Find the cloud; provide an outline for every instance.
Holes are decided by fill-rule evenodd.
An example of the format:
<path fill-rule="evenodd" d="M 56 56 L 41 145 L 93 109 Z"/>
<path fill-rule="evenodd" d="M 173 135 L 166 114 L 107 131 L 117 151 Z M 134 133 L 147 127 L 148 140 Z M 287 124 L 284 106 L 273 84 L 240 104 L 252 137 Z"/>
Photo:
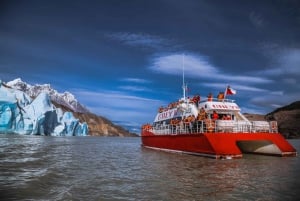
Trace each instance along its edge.
<path fill-rule="evenodd" d="M 287 84 L 293 85 L 297 84 L 297 80 L 293 78 L 284 78 L 282 81 Z"/>
<path fill-rule="evenodd" d="M 88 109 L 99 115 L 104 116 L 114 121 L 124 121 L 125 119 L 130 122 L 134 122 L 140 125 L 154 118 L 158 107 L 166 104 L 159 100 L 146 98 L 130 95 L 130 94 L 118 91 L 88 91 L 80 89 L 74 89 L 74 94 L 80 102 L 87 106 Z"/>
<path fill-rule="evenodd" d="M 233 85 L 232 89 L 233 88 L 239 92 L 240 91 L 257 92 L 269 92 L 269 90 L 260 88 L 259 87 L 255 87 L 247 85 L 239 84 L 233 84 Z M 204 83 L 201 85 L 207 86 L 213 88 L 221 89 L 224 88 L 224 91 L 226 86 L 223 84 L 225 83 Z"/>
<path fill-rule="evenodd" d="M 75 93 L 84 99 L 90 100 L 92 102 L 94 101 L 99 103 L 101 106 L 100 101 L 104 105 L 108 105 L 113 107 L 116 108 L 116 107 L 121 108 L 130 108 L 134 105 L 137 109 L 141 108 L 145 106 L 144 104 L 151 102 L 152 103 L 159 101 L 157 100 L 144 98 L 136 96 L 129 95 L 123 92 L 117 91 L 105 91 L 99 92 L 89 91 L 79 90 Z M 93 97 L 92 99 L 89 97 Z"/>
<path fill-rule="evenodd" d="M 299 100 L 299 93 L 295 92 L 287 93 L 284 91 L 268 91 L 262 94 L 260 93 L 253 93 L 253 95 L 248 99 L 247 104 L 241 105 L 243 114 L 244 113 L 251 113 L 266 114 L 273 111 L 278 108 L 281 107 L 285 106 L 297 100 Z"/>
<path fill-rule="evenodd" d="M 142 33 L 134 33 L 122 32 L 118 32 L 116 33 L 112 33 L 106 34 L 106 36 L 112 39 L 122 42 L 122 43 L 130 46 L 146 48 L 157 49 L 161 49 L 172 46 L 173 42 L 171 40 L 163 38 L 158 36 Z"/>
<path fill-rule="evenodd" d="M 146 91 L 154 91 L 150 89 L 145 87 L 140 86 L 136 86 L 130 85 L 132 86 L 128 85 L 124 85 L 126 86 L 119 86 L 118 88 L 123 90 L 134 91 L 141 91 L 139 92 Z"/>
<path fill-rule="evenodd" d="M 137 78 L 123 78 L 120 80 L 127 83 L 131 83 L 128 85 L 123 85 L 118 87 L 119 89 L 128 91 L 143 92 L 149 92 L 153 91 L 152 89 L 145 87 L 144 87 L 140 85 L 151 83 L 151 81 L 149 80 Z"/>
<path fill-rule="evenodd" d="M 221 73 L 214 76 L 216 79 L 223 80 L 229 82 L 227 81 L 233 82 L 231 81 L 246 83 L 257 83 L 255 84 L 262 83 L 269 83 L 273 81 L 269 79 L 264 77 L 246 76 L 239 75 L 225 74 L 221 74 Z"/>
<path fill-rule="evenodd" d="M 280 66 L 282 70 L 282 73 L 289 74 L 295 74 L 300 75 L 300 49 L 287 49 L 289 50 L 284 50 L 278 58 Z"/>
<path fill-rule="evenodd" d="M 290 48 L 286 49 L 281 49 L 281 50 L 274 53 L 273 51 L 271 54 L 271 59 L 272 67 L 271 65 L 269 69 L 264 72 L 268 75 L 300 75 L 300 49 Z M 286 81 L 289 78 L 285 78 Z"/>
<path fill-rule="evenodd" d="M 251 12 L 249 16 L 250 21 L 253 25 L 257 27 L 261 27 L 264 26 L 265 23 L 263 17 L 259 14 L 256 12 Z"/>
<path fill-rule="evenodd" d="M 270 112 L 273 110 L 291 103 L 295 101 L 295 100 L 299 100 L 299 93 L 295 92 L 291 93 L 286 93 L 279 91 L 278 91 L 271 93 L 267 93 L 262 96 L 256 96 L 250 99 L 250 103 L 254 104 L 257 106 L 259 106 Z"/>
<path fill-rule="evenodd" d="M 123 81 L 128 82 L 139 83 L 150 83 L 151 81 L 145 79 L 135 78 L 124 78 L 120 80 Z"/>
<path fill-rule="evenodd" d="M 268 83 L 273 81 L 263 77 L 252 76 L 234 75 L 227 73 L 222 72 L 215 66 L 211 63 L 209 57 L 200 55 L 192 54 L 185 54 L 183 57 L 183 54 L 171 54 L 167 55 L 159 56 L 153 59 L 152 64 L 149 68 L 153 71 L 161 73 L 176 75 L 182 74 L 184 68 L 184 74 L 190 77 L 199 78 L 207 78 L 220 81 L 220 80 L 228 82 L 236 81 L 240 82 L 255 83 Z"/>
<path fill-rule="evenodd" d="M 190 55 L 176 54 L 170 54 L 172 55 L 161 56 L 154 58 L 150 67 L 151 70 L 162 73 L 169 74 L 173 74 L 175 75 L 182 74 L 184 68 L 184 71 L 185 75 L 194 76 L 203 76 L 207 77 L 211 76 L 209 74 L 213 73 L 213 74 L 217 73 L 217 69 L 209 63 L 208 58 L 203 56 Z"/>

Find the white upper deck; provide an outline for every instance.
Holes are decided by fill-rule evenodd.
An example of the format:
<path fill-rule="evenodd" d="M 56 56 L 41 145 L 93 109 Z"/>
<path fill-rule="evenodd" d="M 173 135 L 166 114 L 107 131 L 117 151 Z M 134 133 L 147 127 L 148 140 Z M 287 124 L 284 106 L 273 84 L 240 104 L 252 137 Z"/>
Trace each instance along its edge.
<path fill-rule="evenodd" d="M 221 101 L 217 99 L 213 99 L 212 101 L 203 101 L 199 103 L 199 108 L 203 107 L 207 112 L 215 110 L 215 111 L 234 112 L 239 112 L 241 110 L 239 106 L 234 102 L 234 100 L 227 99 L 221 100 Z"/>
<path fill-rule="evenodd" d="M 211 101 L 206 100 L 196 103 L 188 99 L 184 99 L 186 100 L 181 100 L 176 103 L 173 103 L 172 106 L 169 106 L 165 108 L 161 108 L 157 114 L 155 118 L 154 122 L 159 122 L 175 118 L 181 118 L 187 116 L 194 115 L 192 116 L 197 117 L 200 109 L 204 108 L 205 112 L 209 114 L 215 111 L 219 113 L 230 113 L 232 114 L 239 113 L 241 109 L 240 108 L 234 101 L 234 100 L 227 99 L 221 100 L 215 99 L 209 100 Z"/>

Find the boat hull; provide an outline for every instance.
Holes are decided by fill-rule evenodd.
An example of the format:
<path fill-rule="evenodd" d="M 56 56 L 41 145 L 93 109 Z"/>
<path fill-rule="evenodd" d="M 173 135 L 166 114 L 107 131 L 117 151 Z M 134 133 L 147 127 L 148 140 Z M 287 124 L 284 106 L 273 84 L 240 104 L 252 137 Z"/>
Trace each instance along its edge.
<path fill-rule="evenodd" d="M 296 149 L 286 141 L 282 135 L 278 133 L 207 133 L 176 134 L 176 135 L 169 134 L 165 135 L 154 135 L 151 131 L 143 130 L 142 133 L 142 146 L 149 148 L 157 149 L 167 151 L 184 153 L 210 157 L 219 159 L 226 158 L 241 158 L 244 153 L 250 153 L 280 156 L 296 156 L 297 154 Z"/>

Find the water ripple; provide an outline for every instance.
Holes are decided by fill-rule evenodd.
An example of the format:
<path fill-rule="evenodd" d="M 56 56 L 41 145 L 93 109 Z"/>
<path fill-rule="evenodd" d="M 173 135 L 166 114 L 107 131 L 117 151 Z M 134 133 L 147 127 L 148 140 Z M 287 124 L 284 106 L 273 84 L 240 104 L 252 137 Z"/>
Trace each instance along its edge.
<path fill-rule="evenodd" d="M 124 138 L 74 137 L 70 138 L 66 137 L 21 136 L 3 135 L 0 139 L 0 200 L 140 200 L 226 200 L 296 200 L 300 198 L 296 192 L 300 184 L 300 164 L 299 157 L 285 158 L 271 157 L 252 155 L 245 155 L 243 159 L 233 160 L 217 160 L 187 155 L 173 154 L 141 148 L 139 138 Z M 296 140 L 294 145 L 299 151 L 300 141 Z"/>

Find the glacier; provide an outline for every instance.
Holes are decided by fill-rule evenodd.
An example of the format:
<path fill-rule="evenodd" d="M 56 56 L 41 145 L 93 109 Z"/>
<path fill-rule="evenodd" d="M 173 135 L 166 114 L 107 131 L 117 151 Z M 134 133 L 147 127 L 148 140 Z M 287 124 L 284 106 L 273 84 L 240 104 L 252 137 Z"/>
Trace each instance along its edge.
<path fill-rule="evenodd" d="M 64 93 L 60 93 L 56 90 L 51 87 L 50 84 L 39 84 L 31 85 L 27 83 L 22 81 L 21 78 L 18 78 L 13 80 L 6 83 L 6 85 L 12 88 L 22 91 L 31 97 L 37 97 L 41 92 L 45 92 L 49 95 L 51 100 L 54 102 L 64 106 L 72 110 L 73 111 L 83 113 L 87 113 L 90 111 L 89 110 L 79 103 L 76 99 L 74 95 L 69 92 L 65 91 Z"/>
<path fill-rule="evenodd" d="M 72 112 L 63 112 L 61 108 L 57 108 L 52 104 L 48 93 L 44 92 L 40 93 L 33 99 L 21 90 L 15 89 L 5 84 L 0 79 L 0 133 L 9 134 L 39 135 L 58 136 L 84 136 L 88 135 L 88 128 L 87 123 L 80 123 L 79 120 L 74 117 Z"/>

